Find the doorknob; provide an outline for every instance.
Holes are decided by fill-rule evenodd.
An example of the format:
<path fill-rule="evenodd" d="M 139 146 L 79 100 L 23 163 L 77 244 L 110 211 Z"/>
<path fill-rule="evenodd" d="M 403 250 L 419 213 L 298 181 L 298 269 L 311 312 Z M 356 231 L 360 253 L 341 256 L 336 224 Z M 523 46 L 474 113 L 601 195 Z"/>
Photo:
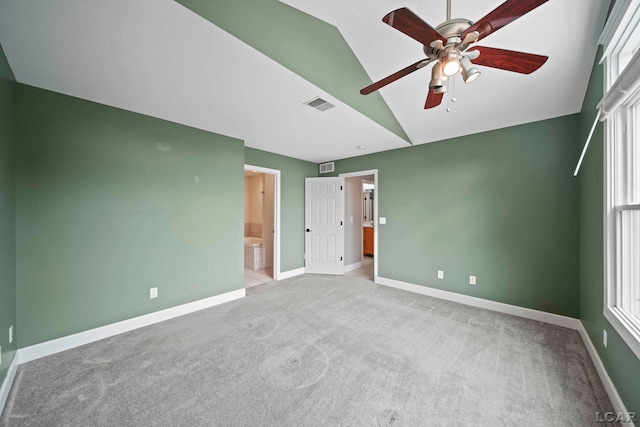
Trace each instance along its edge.
<path fill-rule="evenodd" d="M 307 227 L 306 232 L 311 232 L 312 230 L 308 228 Z"/>

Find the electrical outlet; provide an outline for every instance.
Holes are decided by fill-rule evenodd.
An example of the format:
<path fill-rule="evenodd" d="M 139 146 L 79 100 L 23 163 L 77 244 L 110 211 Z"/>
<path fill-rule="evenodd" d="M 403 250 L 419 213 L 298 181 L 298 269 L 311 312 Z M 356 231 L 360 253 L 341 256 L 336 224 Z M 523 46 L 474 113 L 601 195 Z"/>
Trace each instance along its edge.
<path fill-rule="evenodd" d="M 150 292 L 149 297 L 151 299 L 157 298 L 158 296 L 158 288 L 156 287 L 152 288 L 150 288 Z"/>
<path fill-rule="evenodd" d="M 607 333 L 606 329 L 603 329 L 603 344 L 605 348 L 606 348 L 608 344 L 607 339 Z"/>
<path fill-rule="evenodd" d="M 440 270 L 438 270 L 437 275 L 438 279 L 444 279 L 444 271 Z"/>
<path fill-rule="evenodd" d="M 470 275 L 469 278 L 469 284 L 472 285 L 476 285 L 476 276 Z"/>
<path fill-rule="evenodd" d="M 9 329 L 9 343 L 12 343 L 13 341 L 14 336 L 13 331 L 13 325 L 11 325 Z"/>

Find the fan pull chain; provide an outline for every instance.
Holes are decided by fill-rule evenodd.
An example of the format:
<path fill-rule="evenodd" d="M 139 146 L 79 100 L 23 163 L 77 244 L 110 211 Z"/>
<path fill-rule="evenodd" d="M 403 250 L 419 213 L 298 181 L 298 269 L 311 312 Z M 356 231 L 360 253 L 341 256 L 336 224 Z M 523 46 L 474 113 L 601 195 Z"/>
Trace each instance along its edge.
<path fill-rule="evenodd" d="M 455 103 L 457 100 L 455 96 L 456 81 L 455 77 L 457 76 L 451 76 L 449 81 L 449 85 L 450 89 L 449 93 L 451 94 L 450 102 L 448 104 L 446 110 L 447 112 L 451 112 L 452 107 L 452 103 Z"/>

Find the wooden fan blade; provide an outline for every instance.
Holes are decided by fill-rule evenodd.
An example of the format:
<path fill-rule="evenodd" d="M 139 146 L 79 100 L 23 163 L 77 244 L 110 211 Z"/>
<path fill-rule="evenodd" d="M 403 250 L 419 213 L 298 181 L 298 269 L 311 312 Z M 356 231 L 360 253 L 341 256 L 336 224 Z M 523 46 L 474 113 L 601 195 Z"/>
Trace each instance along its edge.
<path fill-rule="evenodd" d="M 448 40 L 432 27 L 416 15 L 408 8 L 401 8 L 387 14 L 382 20 L 385 23 L 411 37 L 425 46 L 429 46 L 432 41 L 441 40 L 444 44 Z"/>
<path fill-rule="evenodd" d="M 469 51 L 477 50 L 481 54 L 475 59 L 470 61 L 477 65 L 485 66 L 525 74 L 529 74 L 537 70 L 547 61 L 548 57 L 546 56 L 532 54 L 502 49 L 476 46 Z"/>
<path fill-rule="evenodd" d="M 432 61 L 423 59 L 389 76 L 360 90 L 361 95 L 367 95 L 407 75 L 421 68 L 425 65 Z"/>
<path fill-rule="evenodd" d="M 464 39 L 467 34 L 476 31 L 479 33 L 478 41 L 531 11 L 549 0 L 507 0 L 502 4 L 464 31 L 461 35 L 461 39 Z"/>
<path fill-rule="evenodd" d="M 430 89 L 428 93 L 424 108 L 425 109 L 430 109 L 436 107 L 441 104 L 444 94 L 445 93 L 436 93 L 435 94 L 434 89 Z"/>

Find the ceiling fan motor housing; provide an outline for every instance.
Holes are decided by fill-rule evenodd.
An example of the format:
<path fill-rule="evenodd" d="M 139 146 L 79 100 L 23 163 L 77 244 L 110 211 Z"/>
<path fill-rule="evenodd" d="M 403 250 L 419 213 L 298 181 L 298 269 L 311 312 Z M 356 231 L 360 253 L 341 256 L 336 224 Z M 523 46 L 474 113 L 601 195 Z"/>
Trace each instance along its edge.
<path fill-rule="evenodd" d="M 455 48 L 463 47 L 460 52 L 464 51 L 465 46 L 459 45 L 462 41 L 460 35 L 474 23 L 466 19 L 460 18 L 449 20 L 436 27 L 436 31 L 447 39 L 446 44 L 443 44 L 441 40 L 437 40 L 431 43 L 431 45 L 424 45 L 423 50 L 426 56 L 431 59 L 443 59 L 450 51 L 459 50 Z"/>
<path fill-rule="evenodd" d="M 468 28 L 474 23 L 467 19 L 459 18 L 457 19 L 452 19 L 443 23 L 436 27 L 436 31 L 443 35 L 448 41 L 449 44 L 455 41 L 450 39 L 457 36 L 457 42 L 460 43 L 460 35 Z"/>

